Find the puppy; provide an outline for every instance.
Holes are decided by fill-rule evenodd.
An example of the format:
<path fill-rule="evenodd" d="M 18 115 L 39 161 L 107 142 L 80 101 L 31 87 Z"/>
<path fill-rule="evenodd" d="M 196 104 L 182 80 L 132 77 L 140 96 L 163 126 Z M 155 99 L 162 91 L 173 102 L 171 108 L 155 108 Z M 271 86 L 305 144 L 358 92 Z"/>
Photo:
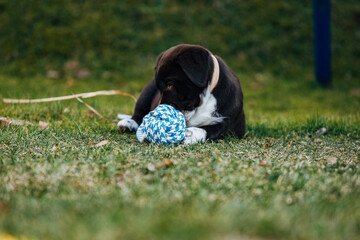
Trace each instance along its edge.
<path fill-rule="evenodd" d="M 236 135 L 240 138 L 244 136 L 245 132 L 245 115 L 243 109 L 243 93 L 239 80 L 235 74 L 225 63 L 220 57 L 214 55 L 204 47 L 196 45 L 181 44 L 173 47 L 167 50 L 159 55 L 155 69 L 155 77 L 143 90 L 136 104 L 134 114 L 130 119 L 120 120 L 117 127 L 123 131 L 127 130 L 136 131 L 144 116 L 154 109 L 160 104 L 169 104 L 184 114 L 186 121 L 187 128 L 184 143 L 189 144 L 222 138 L 227 134 L 232 133 Z"/>

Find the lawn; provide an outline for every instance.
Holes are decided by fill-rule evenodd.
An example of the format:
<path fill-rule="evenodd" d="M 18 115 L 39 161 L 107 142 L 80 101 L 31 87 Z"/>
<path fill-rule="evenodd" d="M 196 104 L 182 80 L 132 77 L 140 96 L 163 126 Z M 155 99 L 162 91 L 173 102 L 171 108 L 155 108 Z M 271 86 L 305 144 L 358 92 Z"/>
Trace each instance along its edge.
<path fill-rule="evenodd" d="M 358 239 L 360 235 L 360 131 L 360 110 L 359 83 L 335 80 L 333 89 L 322 89 L 314 83 L 311 75 L 293 79 L 279 78 L 270 74 L 242 74 L 238 71 L 244 91 L 247 120 L 247 133 L 245 139 L 238 139 L 230 136 L 223 140 L 186 146 L 157 146 L 139 143 L 134 134 L 117 132 L 115 123 L 104 121 L 93 114 L 82 104 L 75 100 L 61 102 L 21 105 L 0 103 L 0 117 L 29 121 L 34 125 L 14 126 L 0 126 L 0 239 L 12 236 L 16 239 L 222 239 L 234 240 L 255 239 Z M 138 96 L 147 79 L 151 78 L 151 68 L 141 79 L 95 79 L 77 80 L 66 76 L 59 79 L 48 79 L 40 76 L 23 79 L 19 77 L 0 76 L 0 98 L 37 98 L 108 89 L 118 89 Z M 108 118 L 115 119 L 118 112 L 132 114 L 134 103 L 132 99 L 121 96 L 107 96 L 84 100 Z M 38 126 L 39 121 L 49 122 L 49 128 L 41 130 Z M 327 129 L 327 133 L 318 135 L 316 131 L 323 127 Z M 149 166 L 167 162 L 153 171 Z M 93 145 L 105 140 L 111 141 L 103 146 Z"/>
<path fill-rule="evenodd" d="M 140 1 L 0 1 L 0 117 L 29 121 L 31 125 L 12 126 L 0 125 L 0 240 L 114 239 L 204 239 L 209 240 L 310 239 L 360 239 L 360 233 L 360 58 L 360 6 L 357 0 L 331 0 L 331 30 L 333 87 L 325 90 L 316 84 L 313 74 L 313 1 L 269 1 L 263 0 L 241 1 L 164 1 L 160 0 Z M 244 90 L 247 131 L 244 140 L 229 136 L 222 140 L 187 146 L 157 146 L 139 143 L 134 134 L 117 132 L 116 123 L 99 118 L 77 100 L 32 104 L 4 104 L 2 98 L 39 98 L 102 90 L 116 89 L 138 96 L 145 85 L 152 77 L 156 56 L 167 48 L 180 43 L 201 44 L 223 58 L 238 75 Z M 115 120 L 117 113 L 133 114 L 134 100 L 123 96 L 101 96 L 84 100 L 107 118 Z M 39 129 L 39 121 L 47 122 L 49 128 Z M 90 76 L 79 79 L 80 70 Z M 327 128 L 324 134 L 316 134 L 321 128 Z"/>

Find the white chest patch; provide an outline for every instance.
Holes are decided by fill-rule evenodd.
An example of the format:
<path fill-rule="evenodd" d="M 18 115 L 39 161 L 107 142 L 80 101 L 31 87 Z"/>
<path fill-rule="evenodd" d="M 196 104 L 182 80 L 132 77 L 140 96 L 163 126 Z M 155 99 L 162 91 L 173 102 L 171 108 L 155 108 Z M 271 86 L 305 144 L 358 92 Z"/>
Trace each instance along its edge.
<path fill-rule="evenodd" d="M 200 97 L 201 101 L 200 105 L 195 109 L 184 113 L 185 118 L 187 127 L 198 127 L 217 124 L 218 123 L 222 121 L 224 117 L 219 116 L 219 115 L 216 111 L 216 107 L 217 103 L 216 98 L 209 92 L 210 86 L 208 86 L 208 87 Z"/>

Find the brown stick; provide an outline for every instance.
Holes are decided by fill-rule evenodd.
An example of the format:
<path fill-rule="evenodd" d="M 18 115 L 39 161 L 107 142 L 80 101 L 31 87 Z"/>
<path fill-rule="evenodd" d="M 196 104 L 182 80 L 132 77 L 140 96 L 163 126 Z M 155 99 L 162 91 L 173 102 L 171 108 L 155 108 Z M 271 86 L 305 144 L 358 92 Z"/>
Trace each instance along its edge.
<path fill-rule="evenodd" d="M 5 103 L 34 103 L 47 102 L 60 101 L 78 98 L 89 98 L 97 96 L 106 95 L 120 95 L 130 97 L 136 102 L 137 100 L 133 95 L 119 91 L 120 90 L 102 90 L 104 91 L 99 91 L 93 92 L 83 93 L 66 96 L 56 97 L 37 99 L 12 99 L 4 98 L 3 101 Z"/>
<path fill-rule="evenodd" d="M 85 106 L 89 108 L 93 113 L 97 115 L 101 118 L 107 121 L 116 122 L 118 121 L 108 119 L 101 114 L 95 109 L 93 107 L 86 103 L 78 97 L 76 99 L 80 102 L 84 104 L 85 104 Z"/>

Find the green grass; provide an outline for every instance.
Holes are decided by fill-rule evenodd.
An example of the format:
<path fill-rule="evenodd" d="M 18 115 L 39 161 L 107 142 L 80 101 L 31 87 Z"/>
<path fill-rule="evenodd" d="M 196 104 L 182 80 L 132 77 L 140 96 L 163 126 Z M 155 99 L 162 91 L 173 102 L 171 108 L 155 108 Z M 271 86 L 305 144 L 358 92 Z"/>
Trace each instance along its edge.
<path fill-rule="evenodd" d="M 223 140 L 187 146 L 156 146 L 138 143 L 134 134 L 117 132 L 115 125 L 88 114 L 88 109 L 76 101 L 22 105 L 12 105 L 0 103 L 0 116 L 26 120 L 36 123 L 41 120 L 49 123 L 49 129 L 39 130 L 37 126 L 0 127 L 0 232 L 30 239 L 253 239 L 357 239 L 360 235 L 360 168 L 359 151 L 360 101 L 359 96 L 349 93 L 360 87 L 355 81 L 351 86 L 335 79 L 334 88 L 326 90 L 320 88 L 307 77 L 296 79 L 279 79 L 269 74 L 240 75 L 244 91 L 248 128 L 245 140 L 228 137 Z M 146 80 L 152 78 L 149 74 L 137 79 L 130 79 L 127 84 L 120 79 L 112 81 L 76 80 L 74 85 L 68 85 L 66 77 L 55 80 L 40 78 L 21 79 L 16 77 L 0 76 L 0 97 L 45 97 L 105 89 L 120 89 L 138 96 Z M 85 100 L 107 117 L 114 118 L 118 112 L 131 113 L 134 105 L 131 99 L 119 96 L 109 96 Z M 146 171 L 146 165 L 172 160 L 175 165 L 152 172 Z M 318 136 L 314 133 L 323 126 L 330 130 L 327 134 Z M 109 144 L 100 147 L 88 146 L 103 140 L 111 140 Z"/>

